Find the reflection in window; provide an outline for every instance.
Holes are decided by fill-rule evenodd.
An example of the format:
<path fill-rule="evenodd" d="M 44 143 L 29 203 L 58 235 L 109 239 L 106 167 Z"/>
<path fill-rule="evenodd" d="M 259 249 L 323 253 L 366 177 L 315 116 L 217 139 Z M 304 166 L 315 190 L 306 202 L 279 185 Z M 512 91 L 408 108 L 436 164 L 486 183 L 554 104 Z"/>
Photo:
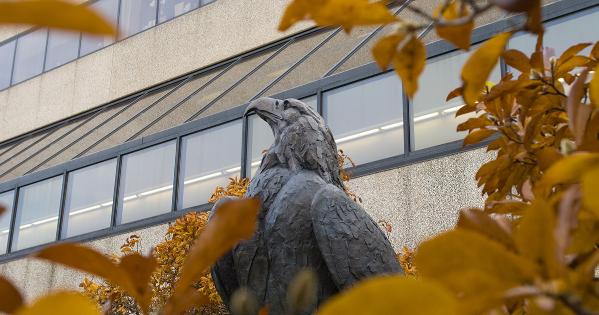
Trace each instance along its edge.
<path fill-rule="evenodd" d="M 175 157 L 175 141 L 170 141 L 150 148 L 123 156 L 122 160 L 121 175 L 118 203 L 118 212 L 120 215 L 120 223 L 125 223 L 169 212 L 172 205 L 172 198 Z"/>
<path fill-rule="evenodd" d="M 240 175 L 241 145 L 242 123 L 238 120 L 182 138 L 181 149 L 181 183 L 179 183 L 181 194 L 179 205 L 180 209 L 206 204 L 216 186 L 226 186 L 228 179 Z"/>
<path fill-rule="evenodd" d="M 68 32 L 57 30 L 50 30 L 48 36 L 48 42 L 45 65 L 45 70 L 49 70 L 73 60 L 77 58 L 78 54 L 80 34 L 78 33 Z"/>
<path fill-rule="evenodd" d="M 462 139 L 466 136 L 468 132 L 456 132 L 457 125 L 476 115 L 472 113 L 455 118 L 455 113 L 463 104 L 462 97 L 457 97 L 447 102 L 445 101 L 448 93 L 461 85 L 459 74 L 463 65 L 470 54 L 457 51 L 437 57 L 428 60 L 424 71 L 419 80 L 419 84 L 422 88 L 415 96 L 412 102 L 414 114 L 413 122 L 414 134 L 414 146 L 416 150 L 430 147 Z M 498 82 L 501 77 L 499 65 L 497 65 L 488 80 L 492 82 Z"/>
<path fill-rule="evenodd" d="M 402 154 L 404 149 L 403 132 L 402 86 L 400 81 L 394 73 L 387 73 L 328 91 L 323 94 L 323 112 L 329 126 L 336 140 L 338 148 L 348 154 L 357 164 L 361 164 Z"/>
<path fill-rule="evenodd" d="M 47 30 L 43 29 L 40 29 L 22 36 L 17 39 L 17 43 L 13 77 L 12 79 L 13 83 L 18 83 L 37 75 L 41 73 L 43 69 L 44 57 L 46 42 Z"/>
<path fill-rule="evenodd" d="M 158 22 L 161 23 L 171 19 L 175 17 L 190 11 L 199 7 L 199 0 L 159 0 Z"/>
<path fill-rule="evenodd" d="M 102 36 L 86 34 L 83 34 L 81 40 L 80 55 L 83 56 L 109 45 L 114 42 L 114 36 Z M 108 21 L 112 23 L 116 27 L 117 23 L 118 11 L 118 0 L 99 0 L 90 5 L 92 9 L 93 9 Z"/>
<path fill-rule="evenodd" d="M 156 12 L 157 8 L 156 3 L 157 0 L 121 0 L 120 16 L 119 21 L 119 37 L 124 38 L 129 37 L 153 26 L 156 24 Z"/>
<path fill-rule="evenodd" d="M 14 251 L 50 242 L 55 240 L 57 235 L 58 219 L 61 197 L 63 179 L 62 175 L 23 187 L 19 189 L 14 235 L 12 243 Z"/>
<path fill-rule="evenodd" d="M 274 137 L 270 126 L 255 114 L 248 117 L 248 138 L 247 142 L 248 154 L 248 161 L 246 167 L 251 178 L 255 175 L 261 163 L 264 151 L 268 150 L 273 143 Z"/>
<path fill-rule="evenodd" d="M 0 216 L 0 254 L 3 254 L 7 252 L 8 242 L 9 235 L 13 209 L 14 189 L 13 191 L 5 192 L 0 195 L 0 206 L 5 208 L 4 214 Z"/>
<path fill-rule="evenodd" d="M 247 163 L 246 168 L 250 177 L 253 177 L 259 168 L 264 151 L 268 150 L 273 143 L 274 137 L 270 126 L 255 114 L 248 117 L 248 133 L 247 146 L 248 150 L 247 155 L 249 159 Z M 317 112 L 317 99 L 316 95 L 315 95 L 300 99 L 302 101 L 311 107 Z"/>
<path fill-rule="evenodd" d="M 594 43 L 597 39 L 597 27 L 599 27 L 599 6 L 594 8 L 566 16 L 549 22 L 545 24 L 545 31 L 543 41 L 544 46 L 555 50 L 555 55 L 559 56 L 569 47 L 575 44 L 587 42 Z M 528 55 L 534 51 L 536 41 L 536 37 L 526 34 L 520 34 L 510 39 L 509 46 L 523 51 Z M 589 47 L 579 54 L 587 55 L 591 48 Z"/>
<path fill-rule="evenodd" d="M 10 84 L 12 70 L 13 60 L 15 46 L 15 42 L 16 41 L 12 40 L 0 46 L 0 89 L 3 89 L 9 86 Z"/>
<path fill-rule="evenodd" d="M 63 220 L 64 224 L 63 229 L 66 237 L 74 236 L 110 227 L 113 201 L 114 186 L 116 173 L 116 159 L 107 161 L 78 170 L 69 173 L 65 203 L 65 214 L 68 216 Z"/>

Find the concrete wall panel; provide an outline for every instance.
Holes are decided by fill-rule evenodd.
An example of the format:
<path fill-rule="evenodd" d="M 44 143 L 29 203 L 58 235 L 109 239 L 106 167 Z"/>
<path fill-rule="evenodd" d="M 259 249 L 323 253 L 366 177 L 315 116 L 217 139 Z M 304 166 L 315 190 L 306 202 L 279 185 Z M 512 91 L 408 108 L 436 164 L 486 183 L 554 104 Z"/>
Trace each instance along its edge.
<path fill-rule="evenodd" d="M 252 0 L 251 10 L 243 9 L 248 3 L 238 0 L 219 0 L 213 3 L 138 34 L 27 81 L 0 92 L 0 100 L 8 95 L 8 105 L 0 101 L 0 112 L 10 113 L 14 123 L 2 126 L 0 130 L 0 141 L 4 140 L 95 107 L 180 75 L 217 62 L 307 28 L 309 24 L 300 24 L 288 32 L 282 34 L 275 29 L 288 0 Z M 13 35 L 18 31 L 11 28 L 1 29 L 0 37 Z M 40 115 L 30 115 L 33 108 Z"/>

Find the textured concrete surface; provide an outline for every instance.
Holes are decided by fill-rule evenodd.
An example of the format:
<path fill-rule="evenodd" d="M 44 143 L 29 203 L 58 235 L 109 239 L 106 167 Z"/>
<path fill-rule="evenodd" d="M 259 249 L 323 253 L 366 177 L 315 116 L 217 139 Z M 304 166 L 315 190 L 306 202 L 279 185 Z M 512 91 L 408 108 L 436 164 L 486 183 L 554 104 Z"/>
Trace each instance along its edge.
<path fill-rule="evenodd" d="M 300 24 L 283 34 L 275 30 L 288 0 L 252 0 L 251 10 L 247 10 L 247 2 L 239 0 L 219 0 L 213 3 L 138 34 L 46 73 L 0 92 L 0 110 L 2 122 L 0 129 L 0 141 L 70 116 L 156 84 L 236 55 L 306 28 L 309 24 Z M 23 30 L 23 27 L 0 28 L 0 40 L 14 35 Z M 38 115 L 31 115 L 33 108 Z"/>
<path fill-rule="evenodd" d="M 393 229 L 389 236 L 391 242 L 397 252 L 403 246 L 415 247 L 418 243 L 440 232 L 451 228 L 455 224 L 459 208 L 481 206 L 483 201 L 475 184 L 474 175 L 479 166 L 492 157 L 480 149 L 465 152 L 357 178 L 350 181 L 350 188 L 364 200 L 362 205 L 375 221 L 385 220 L 392 224 Z M 0 264 L 0 274 L 8 277 L 24 290 L 27 298 L 31 299 L 49 290 L 64 289 L 78 289 L 78 285 L 85 275 L 81 273 L 28 258 Z M 93 247 L 106 253 L 118 253 L 120 247 L 128 236 L 132 234 L 140 235 L 142 250 L 147 254 L 163 237 L 168 225 L 164 224 L 97 240 L 88 243 Z"/>
<path fill-rule="evenodd" d="M 454 227 L 459 210 L 466 207 L 480 207 L 484 203 L 474 178 L 476 172 L 481 165 L 493 157 L 479 149 L 394 169 L 368 176 L 361 177 L 351 180 L 349 184 L 350 189 L 363 199 L 363 206 L 371 215 L 375 221 L 384 220 L 392 224 L 393 229 L 389 236 L 391 242 L 397 250 L 404 246 L 413 248 L 420 242 L 438 233 Z"/>

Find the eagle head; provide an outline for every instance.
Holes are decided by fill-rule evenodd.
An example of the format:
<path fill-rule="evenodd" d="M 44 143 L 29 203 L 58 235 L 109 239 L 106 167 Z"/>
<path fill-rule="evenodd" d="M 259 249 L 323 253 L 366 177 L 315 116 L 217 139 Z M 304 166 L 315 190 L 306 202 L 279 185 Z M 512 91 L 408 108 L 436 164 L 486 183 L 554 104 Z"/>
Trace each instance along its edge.
<path fill-rule="evenodd" d="M 306 170 L 316 171 L 324 180 L 343 189 L 343 184 L 339 175 L 339 166 L 337 160 L 337 148 L 333 137 L 323 118 L 308 105 L 296 99 L 289 99 L 281 100 L 264 97 L 251 102 L 245 111 L 245 115 L 255 113 L 270 126 L 274 136 L 274 142 L 263 159 L 259 172 L 274 166 L 284 166 L 293 171 Z"/>

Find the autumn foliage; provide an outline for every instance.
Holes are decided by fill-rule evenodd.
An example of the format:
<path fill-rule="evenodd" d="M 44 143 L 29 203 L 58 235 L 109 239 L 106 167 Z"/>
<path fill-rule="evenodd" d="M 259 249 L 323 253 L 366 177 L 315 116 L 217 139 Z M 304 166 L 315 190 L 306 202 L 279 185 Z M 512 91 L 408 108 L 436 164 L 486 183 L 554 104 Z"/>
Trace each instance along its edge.
<path fill-rule="evenodd" d="M 179 278 L 182 265 L 185 258 L 194 241 L 204 229 L 208 220 L 208 213 L 202 212 L 191 212 L 177 219 L 174 223 L 169 225 L 163 241 L 157 244 L 152 251 L 152 255 L 156 260 L 157 265 L 150 279 L 150 285 L 152 293 L 150 309 L 156 312 L 162 309 L 172 294 L 175 284 Z M 110 314 L 132 314 L 139 313 L 139 307 L 133 298 L 118 287 L 106 281 L 98 282 L 85 278 L 80 285 L 86 296 L 90 297 L 103 308 L 108 309 Z M 208 297 L 209 303 L 196 308 L 193 312 L 200 314 L 219 314 L 224 312 L 224 306 L 214 286 L 210 273 L 207 269 L 193 286 L 202 294 Z M 142 241 L 138 235 L 130 235 L 121 248 L 122 255 L 129 255 L 135 253 L 140 254 L 142 250 L 141 243 Z M 113 256 L 112 259 L 116 262 L 120 261 L 120 257 Z"/>

